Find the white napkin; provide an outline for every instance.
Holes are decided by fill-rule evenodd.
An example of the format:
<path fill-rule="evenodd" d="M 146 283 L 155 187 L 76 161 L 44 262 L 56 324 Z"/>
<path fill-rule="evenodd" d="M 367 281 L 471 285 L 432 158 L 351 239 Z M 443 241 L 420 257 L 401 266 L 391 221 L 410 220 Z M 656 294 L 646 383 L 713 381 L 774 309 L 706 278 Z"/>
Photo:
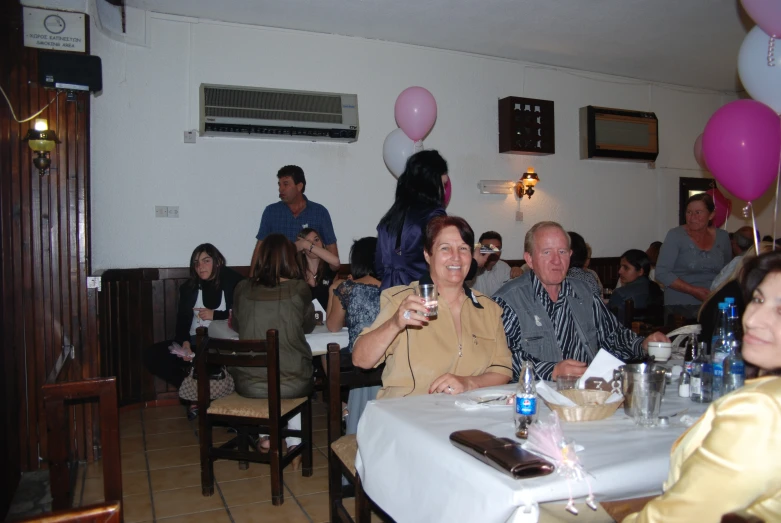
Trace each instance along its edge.
<path fill-rule="evenodd" d="M 623 395 L 621 393 L 613 392 L 607 399 L 604 404 L 607 404 L 615 402 L 620 401 L 623 399 Z"/>
<path fill-rule="evenodd" d="M 555 404 L 568 407 L 576 407 L 577 404 L 551 387 L 544 381 L 541 380 L 536 383 L 536 388 L 537 394 L 549 403 Z"/>
<path fill-rule="evenodd" d="M 237 332 L 228 326 L 228 320 L 213 320 L 208 327 L 208 333 L 210 337 L 220 339 L 236 339 L 240 338 Z"/>
<path fill-rule="evenodd" d="M 586 380 L 592 377 L 602 378 L 608 384 L 613 381 L 613 371 L 625 363 L 605 350 L 601 348 L 596 356 L 580 379 L 578 387 L 584 390 Z"/>

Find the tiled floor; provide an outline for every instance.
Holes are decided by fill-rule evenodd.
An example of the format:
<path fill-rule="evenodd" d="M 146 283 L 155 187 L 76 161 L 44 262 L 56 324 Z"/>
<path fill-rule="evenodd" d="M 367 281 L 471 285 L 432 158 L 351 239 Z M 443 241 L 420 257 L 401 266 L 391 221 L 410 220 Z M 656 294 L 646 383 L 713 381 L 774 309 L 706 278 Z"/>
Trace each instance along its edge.
<path fill-rule="evenodd" d="M 187 422 L 184 407 L 163 407 L 125 412 L 120 415 L 124 518 L 126 523 L 157 521 L 168 523 L 188 522 L 245 523 L 298 522 L 318 523 L 328 521 L 327 445 L 325 407 L 318 402 L 314 406 L 314 475 L 308 478 L 291 470 L 284 473 L 285 497 L 283 506 L 271 505 L 269 465 L 251 463 L 248 470 L 239 470 L 237 461 L 219 461 L 215 463 L 216 488 L 213 496 L 205 497 L 201 495 L 197 427 L 197 422 Z M 81 506 L 103 501 L 102 463 L 88 465 L 80 470 L 74 505 Z M 214 442 L 220 444 L 231 437 L 224 429 L 214 428 Z M 352 511 L 352 499 L 344 504 Z"/>

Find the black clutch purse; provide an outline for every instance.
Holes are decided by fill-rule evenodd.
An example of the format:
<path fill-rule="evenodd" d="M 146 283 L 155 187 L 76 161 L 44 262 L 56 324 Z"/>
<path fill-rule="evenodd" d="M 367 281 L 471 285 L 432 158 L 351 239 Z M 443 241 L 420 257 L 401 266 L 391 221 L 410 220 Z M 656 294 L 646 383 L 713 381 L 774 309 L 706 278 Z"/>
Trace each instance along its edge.
<path fill-rule="evenodd" d="M 555 470 L 554 465 L 542 458 L 521 448 L 521 444 L 509 438 L 499 438 L 480 430 L 465 430 L 453 432 L 450 436 L 450 440 L 453 445 L 469 454 L 516 479 L 522 479 L 548 475 Z"/>

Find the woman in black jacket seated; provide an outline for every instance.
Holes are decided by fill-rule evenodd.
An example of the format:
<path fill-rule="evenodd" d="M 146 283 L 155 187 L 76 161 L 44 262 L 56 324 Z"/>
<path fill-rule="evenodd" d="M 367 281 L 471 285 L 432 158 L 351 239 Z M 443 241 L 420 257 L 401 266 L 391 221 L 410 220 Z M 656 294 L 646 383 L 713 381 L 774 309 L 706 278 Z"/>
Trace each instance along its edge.
<path fill-rule="evenodd" d="M 225 258 L 215 246 L 209 243 L 204 243 L 196 247 L 190 258 L 190 279 L 180 286 L 175 336 L 174 341 L 190 351 L 195 352 L 195 335 L 197 327 L 208 327 L 212 320 L 228 320 L 233 303 L 234 288 L 243 278 L 240 274 L 226 266 Z M 170 354 L 167 349 L 170 342 L 154 345 L 147 355 L 146 361 L 149 371 L 174 386 L 179 387 L 189 372 L 191 363 Z M 187 416 L 193 418 L 198 412 L 192 404 Z"/>
<path fill-rule="evenodd" d="M 633 300 L 635 309 L 647 309 L 653 307 L 659 307 L 663 301 L 663 294 L 659 286 L 648 278 L 651 267 L 650 259 L 646 253 L 638 249 L 630 249 L 623 254 L 620 259 L 619 276 L 622 285 L 613 292 L 609 301 L 608 305 L 611 310 L 616 311 L 619 321 L 624 322 L 624 305 L 627 300 Z M 661 320 L 661 318 L 644 317 L 639 319 L 647 321 Z"/>

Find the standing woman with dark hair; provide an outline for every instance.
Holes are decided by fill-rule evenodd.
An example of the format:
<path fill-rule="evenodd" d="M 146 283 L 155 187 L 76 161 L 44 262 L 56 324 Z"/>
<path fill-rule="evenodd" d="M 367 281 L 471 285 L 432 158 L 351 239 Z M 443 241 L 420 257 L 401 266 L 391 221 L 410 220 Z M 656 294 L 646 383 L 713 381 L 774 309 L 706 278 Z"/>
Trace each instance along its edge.
<path fill-rule="evenodd" d="M 663 243 L 657 263 L 655 277 L 658 282 L 665 286 L 664 301 L 665 317 L 671 314 L 678 314 L 687 319 L 695 319 L 702 302 L 710 293 L 710 285 L 721 270 L 732 259 L 732 249 L 728 233 L 712 226 L 715 208 L 712 197 L 704 192 L 692 196 L 688 199 L 686 207 L 686 223 L 669 231 Z"/>
<path fill-rule="evenodd" d="M 449 180 L 447 161 L 435 150 L 425 150 L 412 155 L 408 160 L 404 172 L 398 177 L 394 203 L 381 219 L 377 227 L 378 241 L 375 259 L 376 276 L 382 281 L 380 290 L 399 285 L 406 285 L 419 279 L 421 275 L 429 271 L 423 252 L 423 238 L 425 227 L 430 220 L 438 216 L 445 216 L 445 186 Z M 489 254 L 481 254 L 479 248 L 474 255 L 477 264 L 472 264 L 468 279 L 473 278 L 478 265 L 482 266 L 488 258 Z"/>
<path fill-rule="evenodd" d="M 448 165 L 444 158 L 435 150 L 424 150 L 413 155 L 408 159 L 405 170 L 398 178 L 394 203 L 381 219 L 377 228 L 378 241 L 375 259 L 376 276 L 381 280 L 381 289 L 407 284 L 419 279 L 420 275 L 427 272 L 427 266 L 423 253 L 423 236 L 426 225 L 433 217 L 445 215 L 445 185 L 448 180 Z"/>

